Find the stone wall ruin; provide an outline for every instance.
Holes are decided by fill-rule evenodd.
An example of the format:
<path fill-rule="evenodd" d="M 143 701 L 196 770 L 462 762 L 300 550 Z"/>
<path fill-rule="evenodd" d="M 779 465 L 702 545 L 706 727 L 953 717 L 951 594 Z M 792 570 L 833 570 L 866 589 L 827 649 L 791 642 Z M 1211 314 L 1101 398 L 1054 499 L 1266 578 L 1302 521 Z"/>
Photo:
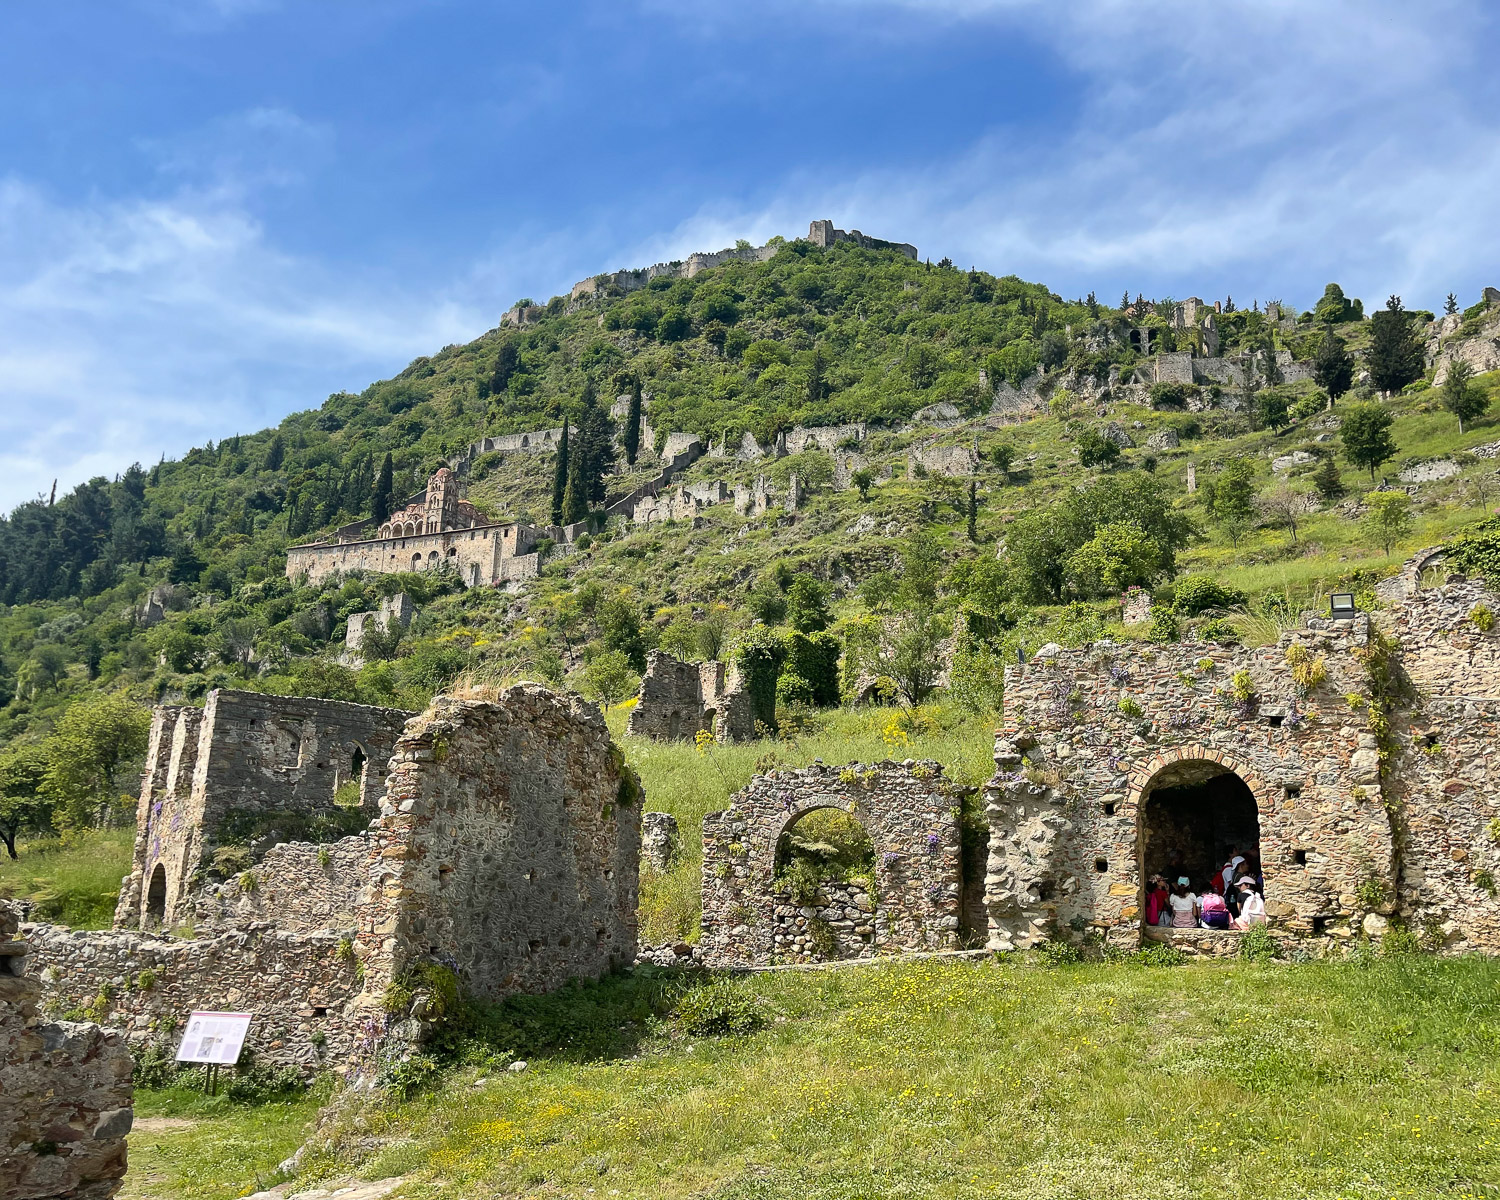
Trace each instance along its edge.
<path fill-rule="evenodd" d="M 702 957 L 712 967 L 870 957 L 882 952 L 953 950 L 959 946 L 962 897 L 962 853 L 956 803 L 937 763 L 909 761 L 835 768 L 821 765 L 760 775 L 732 798 L 729 809 L 704 817 Z M 778 844 L 801 817 L 824 808 L 850 814 L 866 830 L 875 854 L 871 879 L 825 881 L 813 902 L 797 903 L 776 877 Z"/>
<path fill-rule="evenodd" d="M 627 721 L 628 734 L 670 740 L 693 738 L 699 730 L 712 731 L 718 743 L 749 740 L 754 737 L 754 722 L 749 695 L 737 675 L 726 679 L 726 667 L 720 662 L 686 663 L 660 650 L 649 653 L 636 704 Z"/>

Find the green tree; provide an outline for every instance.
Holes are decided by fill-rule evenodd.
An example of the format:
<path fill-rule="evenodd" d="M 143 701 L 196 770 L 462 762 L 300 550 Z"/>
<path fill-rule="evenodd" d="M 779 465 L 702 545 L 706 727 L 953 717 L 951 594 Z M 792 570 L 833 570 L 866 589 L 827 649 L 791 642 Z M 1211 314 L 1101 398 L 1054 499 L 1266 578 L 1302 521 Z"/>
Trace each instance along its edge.
<path fill-rule="evenodd" d="M 1412 524 L 1410 509 L 1410 498 L 1403 491 L 1372 491 L 1363 498 L 1367 510 L 1364 520 L 1365 527 L 1383 547 L 1386 554 L 1390 554 L 1397 543 L 1410 532 Z"/>
<path fill-rule="evenodd" d="M 1075 440 L 1075 444 L 1080 464 L 1086 468 L 1102 465 L 1107 467 L 1114 464 L 1120 456 L 1120 447 L 1094 427 L 1087 427 L 1080 431 Z"/>
<path fill-rule="evenodd" d="M 1341 287 L 1335 283 L 1331 283 L 1326 286 L 1323 296 L 1314 307 L 1314 316 L 1316 320 L 1325 324 L 1334 324 L 1360 320 L 1362 316 L 1362 305 L 1360 301 L 1351 301 L 1347 299 Z"/>
<path fill-rule="evenodd" d="M 570 478 L 570 464 L 569 425 L 568 418 L 564 416 L 563 424 L 555 456 L 551 500 L 551 511 L 552 523 L 558 525 L 572 522 L 564 522 L 564 515 L 568 508 L 567 491 Z"/>
<path fill-rule="evenodd" d="M 989 459 L 1002 473 L 1008 481 L 1018 455 L 1017 449 L 1013 443 L 1007 442 L 1001 442 L 991 447 L 988 452 Z"/>
<path fill-rule="evenodd" d="M 633 375 L 631 381 L 630 400 L 626 423 L 622 438 L 627 464 L 634 465 L 639 451 L 642 420 L 642 388 L 638 375 Z"/>
<path fill-rule="evenodd" d="M 393 461 L 391 453 L 386 452 L 372 494 L 372 518 L 377 523 L 382 522 L 391 514 L 394 482 L 393 477 Z"/>
<path fill-rule="evenodd" d="M 1277 433 L 1289 423 L 1289 404 L 1285 393 L 1275 386 L 1260 390 L 1256 395 L 1254 411 L 1258 424 Z"/>
<path fill-rule="evenodd" d="M 1464 423 L 1480 416 L 1489 410 L 1491 400 L 1487 391 L 1473 383 L 1473 371 L 1471 365 L 1463 359 L 1457 359 L 1450 364 L 1442 389 L 1442 402 L 1445 408 L 1458 418 L 1460 435 L 1464 432 Z"/>
<path fill-rule="evenodd" d="M 1256 505 L 1264 516 L 1274 524 L 1287 530 L 1292 544 L 1296 544 L 1300 519 L 1308 510 L 1307 496 L 1281 484 L 1257 498 Z"/>
<path fill-rule="evenodd" d="M 1200 490 L 1205 507 L 1211 519 L 1237 547 L 1253 516 L 1255 491 L 1253 465 L 1247 457 L 1235 456 L 1226 460 L 1218 473 L 1207 481 Z"/>
<path fill-rule="evenodd" d="M 268 446 L 263 462 L 263 469 L 273 472 L 279 470 L 285 458 L 285 440 L 278 430 L 273 436 Z"/>
<path fill-rule="evenodd" d="M 1453 315 L 1458 313 L 1459 307 L 1455 293 L 1450 292 L 1446 298 L 1444 306 L 1444 315 Z"/>
<path fill-rule="evenodd" d="M 0 838 L 12 860 L 17 858 L 16 839 L 23 833 L 39 834 L 52 831 L 55 802 L 45 794 L 44 785 L 50 761 L 47 751 L 39 744 L 13 744 L 0 754 Z"/>
<path fill-rule="evenodd" d="M 626 654 L 616 650 L 604 650 L 593 655 L 581 670 L 581 679 L 585 694 L 607 709 L 626 699 L 638 687 L 638 677 L 632 669 L 632 664 Z"/>
<path fill-rule="evenodd" d="M 718 661 L 724 651 L 725 643 L 730 626 L 730 611 L 727 605 L 720 603 L 714 603 L 709 606 L 697 623 L 699 655 L 706 661 Z"/>
<path fill-rule="evenodd" d="M 808 574 L 800 573 L 793 580 L 786 594 L 786 619 L 791 628 L 798 633 L 807 634 L 820 632 L 828 628 L 832 621 L 832 615 L 828 606 L 829 588 Z"/>
<path fill-rule="evenodd" d="M 857 469 L 851 476 L 851 480 L 857 489 L 862 502 L 867 502 L 870 496 L 870 492 L 875 482 L 875 474 L 869 467 Z"/>
<path fill-rule="evenodd" d="M 42 790 L 56 805 L 59 819 L 67 828 L 76 828 L 102 821 L 120 795 L 119 776 L 121 766 L 133 762 L 145 753 L 150 724 L 149 711 L 118 694 L 97 694 L 75 702 L 64 713 L 45 744 L 49 762 Z"/>
<path fill-rule="evenodd" d="M 1371 319 L 1371 335 L 1367 358 L 1372 384 L 1388 396 L 1397 392 L 1423 375 L 1424 351 L 1410 315 L 1404 310 L 1399 296 L 1391 295 L 1385 308 Z"/>
<path fill-rule="evenodd" d="M 44 643 L 36 646 L 17 672 L 16 684 L 18 693 L 28 699 L 35 699 L 38 695 L 56 688 L 67 675 L 67 660 L 63 650 L 55 644 Z"/>
<path fill-rule="evenodd" d="M 1064 585 L 1066 593 L 1085 598 L 1098 598 L 1117 595 L 1130 585 L 1147 585 L 1154 581 L 1159 567 L 1159 556 L 1155 543 L 1134 523 L 1111 523 L 1100 527 L 1094 536 L 1070 554 L 1064 565 Z"/>
<path fill-rule="evenodd" d="M 1345 341 L 1331 330 L 1327 330 L 1321 338 L 1314 360 L 1313 368 L 1315 380 L 1335 402 L 1348 392 L 1353 383 L 1354 369 L 1354 358 L 1347 352 Z"/>
<path fill-rule="evenodd" d="M 1347 493 L 1334 459 L 1330 456 L 1323 459 L 1311 478 L 1313 484 L 1324 501 L 1330 503 L 1335 502 Z"/>
<path fill-rule="evenodd" d="M 1378 402 L 1350 404 L 1344 409 L 1340 429 L 1340 436 L 1346 458 L 1355 466 L 1368 468 L 1373 483 L 1376 468 L 1395 456 L 1397 449 L 1391 429 L 1393 422 L 1392 414 Z"/>
<path fill-rule="evenodd" d="M 633 600 L 628 595 L 618 595 L 600 603 L 596 611 L 596 618 L 601 640 L 606 650 L 617 651 L 625 655 L 631 667 L 638 672 L 645 671 L 647 644 L 639 613 Z"/>

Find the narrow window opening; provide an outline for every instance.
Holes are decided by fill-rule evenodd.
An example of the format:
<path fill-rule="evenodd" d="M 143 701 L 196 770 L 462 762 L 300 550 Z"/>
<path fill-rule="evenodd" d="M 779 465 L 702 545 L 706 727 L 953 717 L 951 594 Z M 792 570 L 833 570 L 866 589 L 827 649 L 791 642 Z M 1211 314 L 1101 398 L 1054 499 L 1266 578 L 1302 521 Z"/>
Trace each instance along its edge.
<path fill-rule="evenodd" d="M 1107 873 L 1109 869 L 1109 864 L 1107 860 L 1103 858 L 1095 859 L 1094 868 L 1097 873 Z"/>
<path fill-rule="evenodd" d="M 313 1007 L 313 1017 L 316 1019 L 326 1017 L 327 1011 L 326 1007 Z"/>
<path fill-rule="evenodd" d="M 1303 866 L 1307 865 L 1307 851 L 1304 849 L 1296 849 L 1293 853 L 1293 860 L 1296 865 Z"/>
<path fill-rule="evenodd" d="M 1102 807 L 1104 815 L 1109 816 L 1115 815 L 1117 807 L 1116 801 L 1105 802 Z"/>
<path fill-rule="evenodd" d="M 1267 723 L 1274 728 L 1280 728 L 1283 724 L 1284 718 L 1284 714 L 1274 714 L 1267 717 Z"/>
<path fill-rule="evenodd" d="M 1315 935 L 1321 935 L 1325 933 L 1329 922 L 1332 918 L 1326 916 L 1314 916 L 1311 921 L 1312 927 L 1312 933 Z"/>
<path fill-rule="evenodd" d="M 1284 789 L 1284 795 L 1287 800 L 1295 800 L 1300 798 L 1302 794 L 1302 786 L 1299 784 L 1288 784 Z"/>

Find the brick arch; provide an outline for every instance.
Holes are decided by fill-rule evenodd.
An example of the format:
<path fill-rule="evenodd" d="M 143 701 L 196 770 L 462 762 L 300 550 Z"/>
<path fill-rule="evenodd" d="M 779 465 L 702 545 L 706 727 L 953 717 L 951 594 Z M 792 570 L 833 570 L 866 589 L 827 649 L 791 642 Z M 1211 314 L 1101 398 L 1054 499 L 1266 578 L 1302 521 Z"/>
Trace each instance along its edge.
<path fill-rule="evenodd" d="M 884 825 L 866 806 L 830 800 L 796 801 L 777 819 L 771 822 L 767 831 L 769 858 L 761 867 L 760 873 L 769 881 L 774 875 L 776 854 L 782 837 L 804 817 L 815 811 L 826 810 L 840 812 L 854 820 L 865 833 L 878 860 L 882 854 L 908 852 L 910 848 L 904 843 L 898 844 L 890 836 Z"/>

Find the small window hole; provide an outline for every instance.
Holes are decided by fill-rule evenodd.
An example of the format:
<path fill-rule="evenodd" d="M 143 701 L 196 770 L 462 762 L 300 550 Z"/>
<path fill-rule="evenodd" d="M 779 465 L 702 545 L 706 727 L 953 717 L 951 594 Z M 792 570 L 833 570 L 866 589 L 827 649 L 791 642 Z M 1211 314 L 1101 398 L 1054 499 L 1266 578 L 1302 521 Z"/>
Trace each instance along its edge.
<path fill-rule="evenodd" d="M 1114 816 L 1118 805 L 1113 801 L 1108 801 L 1103 803 L 1102 807 L 1104 815 L 1109 816 Z"/>
<path fill-rule="evenodd" d="M 1284 789 L 1284 795 L 1287 800 L 1295 800 L 1300 798 L 1302 793 L 1302 784 L 1287 784 Z"/>
<path fill-rule="evenodd" d="M 1094 868 L 1097 873 L 1107 873 L 1109 869 L 1109 864 L 1107 860 L 1103 858 L 1095 859 Z"/>
<path fill-rule="evenodd" d="M 312 1011 L 313 1018 L 325 1018 L 327 1014 L 327 1010 L 326 1007 L 314 1007 Z"/>
<path fill-rule="evenodd" d="M 1315 935 L 1322 935 L 1326 932 L 1328 924 L 1331 918 L 1326 916 L 1314 916 L 1311 921 L 1312 927 L 1312 933 Z"/>
<path fill-rule="evenodd" d="M 1304 849 L 1297 849 L 1293 851 L 1293 860 L 1296 865 L 1303 866 L 1307 865 L 1307 851 Z"/>

